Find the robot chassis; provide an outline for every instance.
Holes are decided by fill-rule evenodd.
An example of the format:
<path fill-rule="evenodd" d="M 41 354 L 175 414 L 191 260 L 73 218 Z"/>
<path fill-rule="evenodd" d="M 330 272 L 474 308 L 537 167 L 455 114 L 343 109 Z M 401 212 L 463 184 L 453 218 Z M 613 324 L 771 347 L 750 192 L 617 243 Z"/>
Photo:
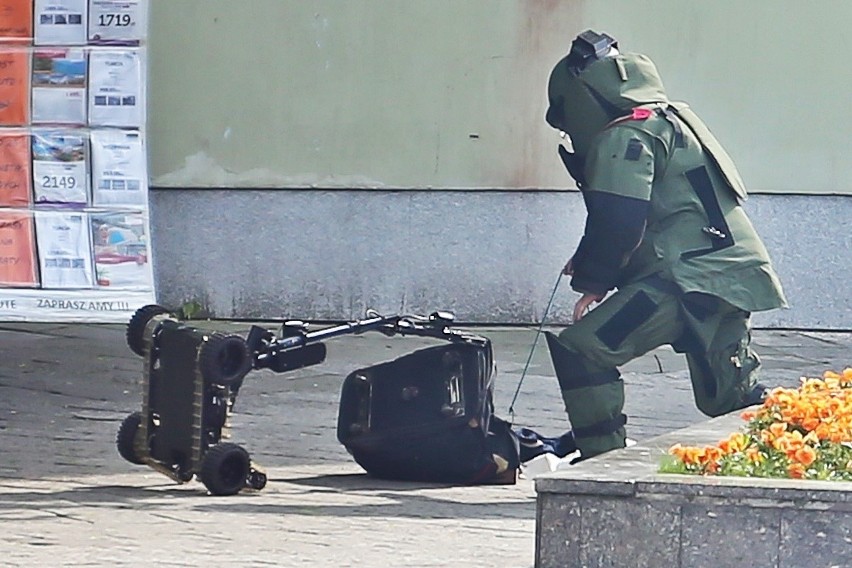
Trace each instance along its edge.
<path fill-rule="evenodd" d="M 344 335 L 378 331 L 388 336 L 405 335 L 439 338 L 451 341 L 467 341 L 465 333 L 450 328 L 455 316 L 448 312 L 435 312 L 428 316 L 383 316 L 371 311 L 363 319 L 310 331 L 305 323 L 296 321 L 283 322 L 277 332 L 253 325 L 246 336 L 200 329 L 178 319 L 161 305 L 147 305 L 137 310 L 127 324 L 126 335 L 129 348 L 144 359 L 141 410 L 130 413 L 122 422 L 116 436 L 118 453 L 130 463 L 148 466 L 179 483 L 189 482 L 196 476 L 212 495 L 233 495 L 244 489 L 260 490 L 267 484 L 267 475 L 242 446 L 224 441 L 230 437 L 230 420 L 236 398 L 247 374 L 253 370 L 266 368 L 276 373 L 283 373 L 322 363 L 326 355 L 325 340 Z"/>

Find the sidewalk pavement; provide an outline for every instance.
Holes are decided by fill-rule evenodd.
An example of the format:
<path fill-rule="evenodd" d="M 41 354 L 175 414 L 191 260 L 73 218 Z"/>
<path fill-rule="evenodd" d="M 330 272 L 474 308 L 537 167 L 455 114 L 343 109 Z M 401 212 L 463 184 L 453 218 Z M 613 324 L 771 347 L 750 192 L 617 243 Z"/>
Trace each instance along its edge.
<path fill-rule="evenodd" d="M 535 495 L 531 480 L 522 478 L 515 486 L 460 487 L 380 481 L 366 477 L 336 440 L 337 401 L 343 378 L 350 372 L 435 343 L 430 339 L 388 337 L 375 333 L 330 339 L 326 363 L 284 375 L 261 371 L 249 375 L 237 401 L 232 434 L 270 474 L 265 490 L 228 497 L 209 497 L 198 481 L 179 486 L 147 467 L 130 465 L 117 455 L 114 440 L 120 420 L 140 406 L 141 360 L 126 348 L 123 325 L 0 324 L 0 523 L 0 564 L 7 566 L 195 566 L 224 563 L 246 566 L 425 566 L 478 565 L 498 567 L 531 567 L 534 553 Z M 623 367 L 627 393 L 628 435 L 642 441 L 706 419 L 694 407 L 684 359 L 663 347 Z M 852 333 L 756 330 L 753 340 L 764 362 L 762 380 L 769 385 L 796 386 L 801 376 L 813 376 L 852 365 Z M 544 341 L 540 338 L 515 409 L 514 423 L 550 436 L 563 433 L 568 426 Z M 534 339 L 536 328 L 471 328 L 493 340 L 497 367 L 496 414 L 508 419 L 507 411 Z M 246 331 L 248 323 L 212 322 L 203 324 L 227 331 Z"/>

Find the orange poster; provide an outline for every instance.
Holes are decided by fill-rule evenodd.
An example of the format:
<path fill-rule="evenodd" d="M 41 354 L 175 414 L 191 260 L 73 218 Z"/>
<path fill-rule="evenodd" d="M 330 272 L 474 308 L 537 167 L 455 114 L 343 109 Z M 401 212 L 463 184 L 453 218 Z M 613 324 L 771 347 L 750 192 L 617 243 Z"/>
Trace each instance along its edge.
<path fill-rule="evenodd" d="M 0 209 L 0 286 L 25 287 L 33 287 L 38 285 L 32 214 L 28 212 Z"/>
<path fill-rule="evenodd" d="M 3 46 L 0 49 L 0 126 L 7 126 L 24 125 L 29 123 L 29 92 L 30 59 L 28 49 Z"/>
<path fill-rule="evenodd" d="M 0 42 L 31 43 L 33 35 L 33 0 L 0 0 Z"/>
<path fill-rule="evenodd" d="M 20 130 L 0 131 L 0 207 L 27 207 L 31 201 L 31 147 L 30 136 L 25 132 Z"/>

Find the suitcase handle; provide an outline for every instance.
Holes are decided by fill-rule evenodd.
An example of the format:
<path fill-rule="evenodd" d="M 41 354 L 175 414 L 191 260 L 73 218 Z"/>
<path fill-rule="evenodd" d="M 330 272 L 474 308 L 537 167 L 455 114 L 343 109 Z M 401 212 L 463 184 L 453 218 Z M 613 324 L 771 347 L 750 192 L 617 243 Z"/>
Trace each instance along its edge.
<path fill-rule="evenodd" d="M 350 434 L 361 434 L 369 432 L 371 428 L 371 411 L 372 385 L 369 377 L 364 374 L 355 375 L 355 384 L 361 393 L 358 399 L 357 414 L 354 421 L 350 424 L 349 428 Z"/>
<path fill-rule="evenodd" d="M 446 352 L 442 358 L 442 364 L 449 371 L 449 376 L 446 380 L 447 402 L 441 407 L 441 413 L 448 417 L 457 417 L 465 415 L 464 393 L 463 391 L 462 376 L 463 371 L 461 358 L 457 353 L 451 352 Z"/>

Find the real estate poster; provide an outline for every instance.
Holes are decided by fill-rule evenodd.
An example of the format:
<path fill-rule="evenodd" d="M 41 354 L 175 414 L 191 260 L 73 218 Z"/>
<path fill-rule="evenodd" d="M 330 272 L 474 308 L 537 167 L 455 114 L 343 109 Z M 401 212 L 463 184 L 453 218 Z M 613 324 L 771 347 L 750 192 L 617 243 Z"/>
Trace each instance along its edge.
<path fill-rule="evenodd" d="M 33 182 L 34 200 L 36 204 L 51 204 L 70 207 L 84 207 L 88 202 L 87 138 L 85 131 L 69 129 L 50 130 L 34 129 L 32 135 Z"/>
<path fill-rule="evenodd" d="M 90 288 L 94 286 L 94 281 L 90 227 L 86 213 L 71 211 L 35 211 L 36 238 L 42 287 L 58 289 L 81 288 Z"/>
<path fill-rule="evenodd" d="M 147 205 L 147 172 L 145 152 L 141 132 L 110 129 L 91 130 L 92 200 L 94 206 L 132 206 L 141 207 Z"/>
<path fill-rule="evenodd" d="M 150 261 L 149 242 L 147 231 L 147 220 L 143 212 L 94 212 L 90 215 L 97 286 L 102 288 L 125 289 L 146 289 L 153 287 L 153 274 Z"/>
<path fill-rule="evenodd" d="M 34 49 L 32 64 L 32 123 L 37 124 L 47 123 L 84 125 L 86 121 L 86 78 L 87 61 L 83 48 Z"/>
<path fill-rule="evenodd" d="M 156 302 L 151 255 L 145 128 L 146 43 L 149 14 L 149 0 L 0 0 L 0 289 L 0 321 L 126 322 L 138 307 Z"/>
<path fill-rule="evenodd" d="M 34 287 L 38 285 L 32 213 L 25 211 L 7 210 L 0 209 L 0 287 Z"/>
<path fill-rule="evenodd" d="M 38 45 L 85 45 L 87 41 L 87 10 L 88 0 L 35 0 L 34 29 L 34 42 Z"/>
<path fill-rule="evenodd" d="M 144 123 L 143 104 L 142 76 L 139 50 L 134 48 L 120 49 L 93 49 L 90 55 L 89 112 L 89 124 L 93 126 L 109 126 L 135 128 L 140 128 Z"/>
<path fill-rule="evenodd" d="M 89 11 L 89 43 L 96 45 L 139 45 L 145 36 L 147 24 L 147 3 L 139 0 L 90 0 Z"/>
<path fill-rule="evenodd" d="M 8 46 L 0 46 L 0 126 L 19 126 L 26 125 L 30 122 L 29 104 L 30 98 L 29 94 L 30 54 L 27 48 Z"/>
<path fill-rule="evenodd" d="M 22 129 L 0 129 L 0 207 L 28 207 L 31 202 L 31 145 L 29 133 Z"/>
<path fill-rule="evenodd" d="M 0 40 L 7 43 L 11 42 L 18 43 L 27 44 L 32 42 L 33 34 L 33 0 L 0 0 Z"/>

